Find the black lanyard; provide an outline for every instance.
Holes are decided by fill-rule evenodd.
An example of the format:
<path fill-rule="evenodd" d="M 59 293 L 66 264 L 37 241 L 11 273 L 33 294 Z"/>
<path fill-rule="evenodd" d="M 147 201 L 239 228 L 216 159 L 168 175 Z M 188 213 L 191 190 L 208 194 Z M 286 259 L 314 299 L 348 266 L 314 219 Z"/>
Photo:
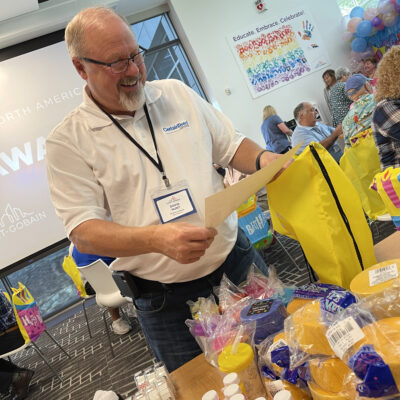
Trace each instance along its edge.
<path fill-rule="evenodd" d="M 103 109 L 97 101 L 92 97 L 92 98 L 96 104 L 111 120 L 126 137 L 147 157 L 160 172 L 165 185 L 168 188 L 170 185 L 169 179 L 168 179 L 164 170 L 163 165 L 161 159 L 159 155 L 156 141 L 153 126 L 149 114 L 146 103 L 144 105 L 144 110 L 147 121 L 151 134 L 156 152 L 157 157 L 157 161 L 153 159 L 147 151 L 127 132 L 113 116 Z"/>

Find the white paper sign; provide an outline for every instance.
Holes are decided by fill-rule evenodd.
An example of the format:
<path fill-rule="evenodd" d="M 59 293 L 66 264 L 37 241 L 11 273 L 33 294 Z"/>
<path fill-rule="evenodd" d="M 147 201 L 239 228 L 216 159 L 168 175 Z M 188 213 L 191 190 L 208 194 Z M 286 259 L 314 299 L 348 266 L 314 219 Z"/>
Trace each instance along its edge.
<path fill-rule="evenodd" d="M 345 319 L 336 323 L 329 328 L 326 333 L 326 336 L 330 345 L 337 356 L 342 359 L 342 358 L 346 351 L 365 336 L 363 332 L 359 326 L 356 322 L 351 316 Z"/>
<path fill-rule="evenodd" d="M 374 286 L 379 284 L 393 279 L 398 278 L 399 275 L 397 265 L 398 264 L 394 263 L 380 268 L 369 271 L 369 282 L 370 286 Z"/>

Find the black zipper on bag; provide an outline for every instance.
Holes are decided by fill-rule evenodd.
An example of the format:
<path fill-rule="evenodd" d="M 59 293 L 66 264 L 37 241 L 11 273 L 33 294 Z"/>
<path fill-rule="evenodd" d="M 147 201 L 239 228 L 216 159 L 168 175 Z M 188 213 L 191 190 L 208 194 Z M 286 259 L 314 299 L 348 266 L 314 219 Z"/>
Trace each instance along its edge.
<path fill-rule="evenodd" d="M 330 190 L 340 214 L 344 222 L 348 232 L 352 239 L 353 243 L 357 256 L 359 262 L 362 270 L 364 270 L 364 267 L 361 254 L 353 234 L 348 220 L 346 215 L 341 205 L 338 197 L 328 173 L 322 161 L 313 145 L 309 145 L 312 154 L 316 160 L 327 183 L 330 189 Z"/>

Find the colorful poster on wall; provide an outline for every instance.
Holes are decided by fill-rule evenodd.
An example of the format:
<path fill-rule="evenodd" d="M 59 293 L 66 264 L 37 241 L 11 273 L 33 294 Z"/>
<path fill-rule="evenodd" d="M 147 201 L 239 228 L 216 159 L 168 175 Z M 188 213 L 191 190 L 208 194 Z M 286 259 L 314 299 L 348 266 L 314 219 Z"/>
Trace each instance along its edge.
<path fill-rule="evenodd" d="M 245 29 L 239 30 L 228 36 L 228 41 L 241 70 L 245 77 L 248 86 L 253 98 L 258 97 L 303 77 L 328 65 L 329 59 L 324 48 L 318 28 L 310 13 L 301 8 L 292 12 L 286 12 L 274 17 L 268 17 L 266 21 Z"/>

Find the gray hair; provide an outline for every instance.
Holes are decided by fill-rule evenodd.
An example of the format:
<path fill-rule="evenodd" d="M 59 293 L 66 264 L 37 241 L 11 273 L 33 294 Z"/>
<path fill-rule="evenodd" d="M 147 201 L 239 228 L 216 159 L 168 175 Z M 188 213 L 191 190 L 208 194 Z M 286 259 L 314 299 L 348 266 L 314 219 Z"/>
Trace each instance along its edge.
<path fill-rule="evenodd" d="M 294 118 L 298 123 L 299 119 L 300 113 L 304 110 L 306 102 L 302 102 L 296 106 L 293 112 L 294 116 Z"/>
<path fill-rule="evenodd" d="M 87 29 L 93 26 L 99 26 L 103 25 L 106 29 L 105 22 L 106 17 L 111 17 L 113 16 L 121 19 L 121 21 L 125 22 L 130 29 L 130 26 L 126 19 L 118 14 L 112 9 L 104 7 L 90 7 L 79 12 L 68 24 L 65 30 L 65 39 L 68 50 L 71 57 L 81 57 L 88 52 L 85 45 L 85 33 Z"/>
<path fill-rule="evenodd" d="M 344 67 L 340 67 L 336 69 L 335 74 L 336 78 L 338 81 L 344 77 L 350 75 L 350 70 L 348 68 Z"/>

